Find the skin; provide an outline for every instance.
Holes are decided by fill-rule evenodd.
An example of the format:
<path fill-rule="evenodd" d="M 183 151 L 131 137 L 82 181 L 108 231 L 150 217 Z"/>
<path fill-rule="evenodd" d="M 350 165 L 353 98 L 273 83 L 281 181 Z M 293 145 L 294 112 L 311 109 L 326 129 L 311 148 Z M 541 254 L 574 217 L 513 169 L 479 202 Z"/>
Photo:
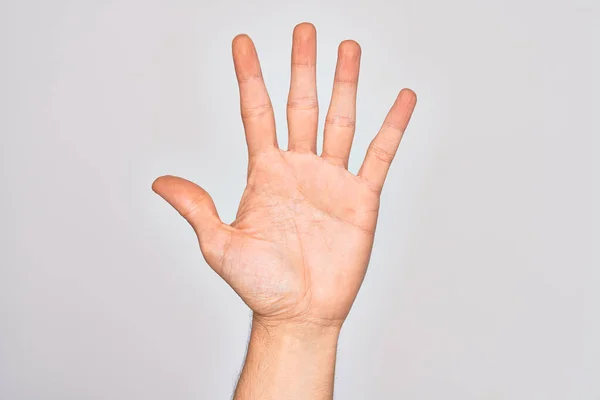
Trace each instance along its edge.
<path fill-rule="evenodd" d="M 278 148 L 272 104 L 264 84 L 254 44 L 247 35 L 238 35 L 233 39 L 232 48 L 235 71 L 239 84 L 241 112 L 249 154 L 248 178 L 235 221 L 228 225 L 221 221 L 210 195 L 196 184 L 178 177 L 162 176 L 153 183 L 153 190 L 166 200 L 190 223 L 198 237 L 202 254 L 207 262 L 233 289 L 253 311 L 252 330 L 246 360 L 234 395 L 235 399 L 332 399 L 337 339 L 366 273 L 373 243 L 382 186 L 416 103 L 416 94 L 408 89 L 401 89 L 380 130 L 371 142 L 362 166 L 356 175 L 346 170 L 355 129 L 356 97 L 361 51 L 359 44 L 348 39 L 339 45 L 332 97 L 326 117 L 322 155 L 316 155 L 318 116 L 316 80 L 316 32 L 313 24 L 303 23 L 295 27 L 293 34 L 290 90 L 287 105 L 288 151 Z"/>

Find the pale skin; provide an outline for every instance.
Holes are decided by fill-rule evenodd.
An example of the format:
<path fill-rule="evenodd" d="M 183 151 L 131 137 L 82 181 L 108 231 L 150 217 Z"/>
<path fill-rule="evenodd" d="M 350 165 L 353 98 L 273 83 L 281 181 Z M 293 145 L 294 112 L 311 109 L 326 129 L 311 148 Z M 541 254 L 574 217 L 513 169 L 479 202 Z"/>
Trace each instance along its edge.
<path fill-rule="evenodd" d="M 249 155 L 248 178 L 235 221 L 229 224 L 222 222 L 208 193 L 196 184 L 174 176 L 162 176 L 153 183 L 153 190 L 173 206 L 191 225 L 197 235 L 204 259 L 233 289 L 253 311 L 252 328 L 247 355 L 233 399 L 332 399 L 336 349 L 339 334 L 365 276 L 373 243 L 382 188 L 389 169 L 416 103 L 416 94 L 407 88 L 401 90 L 369 147 L 360 170 L 355 175 L 347 170 L 350 150 L 355 132 L 356 98 L 361 49 L 357 42 L 346 40 L 340 44 L 332 94 L 323 134 L 324 140 L 322 153 L 317 155 L 318 110 L 316 80 L 316 32 L 313 24 L 301 23 L 294 28 L 292 43 L 291 81 L 287 105 L 288 150 L 280 149 L 277 142 L 273 110 L 263 79 L 254 44 L 247 35 L 238 35 L 233 39 L 232 48 L 235 71 L 239 84 L 241 112 Z"/>

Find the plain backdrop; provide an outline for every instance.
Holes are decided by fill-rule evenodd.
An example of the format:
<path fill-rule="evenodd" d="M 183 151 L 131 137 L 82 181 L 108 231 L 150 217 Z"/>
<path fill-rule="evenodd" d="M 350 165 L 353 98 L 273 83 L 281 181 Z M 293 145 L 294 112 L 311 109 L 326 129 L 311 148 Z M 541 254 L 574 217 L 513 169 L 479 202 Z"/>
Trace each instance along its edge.
<path fill-rule="evenodd" d="M 249 310 L 203 261 L 193 231 L 175 211 L 149 189 L 155 176 L 174 173 L 197 182 L 210 191 L 224 220 L 233 221 L 245 182 L 247 158 L 230 48 L 233 36 L 245 32 L 255 40 L 276 113 L 280 145 L 286 146 L 285 105 L 288 90 L 291 35 L 295 23 L 313 21 L 318 31 L 318 83 L 322 122 L 329 102 L 338 43 L 353 38 L 363 46 L 356 137 L 349 168 L 356 173 L 367 147 L 399 90 L 407 86 L 418 92 L 419 102 L 384 189 L 377 235 L 369 272 L 340 338 L 336 383 L 336 399 L 509 399 L 600 400 L 599 133 L 600 7 L 597 1 L 484 0 L 255 1 L 127 0 L 115 1 L 17 0 L 0 2 L 0 399 L 7 400 L 43 399 L 158 400 L 226 399 L 231 395 L 243 360 L 249 329 Z"/>

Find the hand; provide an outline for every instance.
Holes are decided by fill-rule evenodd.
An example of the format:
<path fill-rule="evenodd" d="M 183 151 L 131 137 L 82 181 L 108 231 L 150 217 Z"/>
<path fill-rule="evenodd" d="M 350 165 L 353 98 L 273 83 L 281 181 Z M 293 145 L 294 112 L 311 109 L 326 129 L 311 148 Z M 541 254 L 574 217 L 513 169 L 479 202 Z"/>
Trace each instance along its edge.
<path fill-rule="evenodd" d="M 176 209 L 195 229 L 205 260 L 239 295 L 254 312 L 254 318 L 265 325 L 287 324 L 322 327 L 340 327 L 347 316 L 365 275 L 370 256 L 378 214 L 380 194 L 386 175 L 416 103 L 416 95 L 409 89 L 401 90 L 379 132 L 371 143 L 357 176 L 346 170 L 354 133 L 356 95 L 361 49 L 355 41 L 345 41 L 340 44 L 332 97 L 325 123 L 323 151 L 320 156 L 316 154 L 318 115 L 316 83 L 316 34 L 313 25 L 305 23 L 297 26 L 293 36 L 291 79 L 287 108 L 289 143 L 287 152 L 278 148 L 272 105 L 263 81 L 255 48 L 249 36 L 239 35 L 233 41 L 232 48 L 241 101 L 241 112 L 249 154 L 248 180 L 235 221 L 228 225 L 222 222 L 208 193 L 192 182 L 172 176 L 159 177 L 152 188 Z"/>

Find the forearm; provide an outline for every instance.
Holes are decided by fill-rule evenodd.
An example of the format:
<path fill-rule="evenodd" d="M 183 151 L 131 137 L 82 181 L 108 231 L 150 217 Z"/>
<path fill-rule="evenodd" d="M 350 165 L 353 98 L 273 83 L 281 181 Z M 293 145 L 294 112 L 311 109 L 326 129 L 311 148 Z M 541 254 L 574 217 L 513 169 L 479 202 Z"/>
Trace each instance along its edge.
<path fill-rule="evenodd" d="M 251 334 L 245 363 L 234 396 L 235 400 L 273 399 L 304 400 L 321 400 L 332 399 L 334 379 L 336 352 L 339 328 L 335 327 L 330 328 L 312 327 L 284 324 L 275 325 L 271 324 L 267 325 L 253 317 Z"/>

